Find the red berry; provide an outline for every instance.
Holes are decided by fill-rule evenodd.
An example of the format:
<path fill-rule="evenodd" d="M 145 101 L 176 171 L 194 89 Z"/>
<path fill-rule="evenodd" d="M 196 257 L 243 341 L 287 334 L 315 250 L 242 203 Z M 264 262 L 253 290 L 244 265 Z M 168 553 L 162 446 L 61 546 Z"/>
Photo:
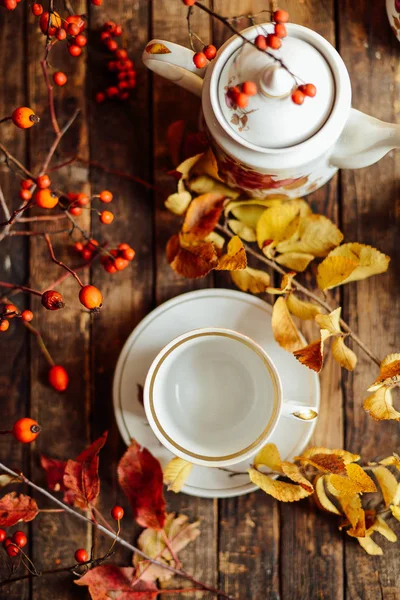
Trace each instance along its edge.
<path fill-rule="evenodd" d="M 21 181 L 21 187 L 24 189 L 28 189 L 28 190 L 34 185 L 34 181 L 31 179 L 25 179 Z"/>
<path fill-rule="evenodd" d="M 70 55 L 74 57 L 78 57 L 82 52 L 82 48 L 75 44 L 73 44 L 68 47 L 68 51 Z"/>
<path fill-rule="evenodd" d="M 114 260 L 113 262 L 110 258 L 103 263 L 103 264 L 105 271 L 112 274 L 113 272 L 114 274 L 117 270 L 114 264 Z"/>
<path fill-rule="evenodd" d="M 118 45 L 116 41 L 114 40 L 109 40 L 106 45 L 107 45 L 108 50 L 112 52 L 116 51 L 118 49 Z"/>
<path fill-rule="evenodd" d="M 183 0 L 184 5 L 188 6 L 192 6 L 194 5 L 196 0 Z"/>
<path fill-rule="evenodd" d="M 112 518 L 116 521 L 120 521 L 123 518 L 124 514 L 124 509 L 120 506 L 117 505 L 112 508 L 111 513 Z"/>
<path fill-rule="evenodd" d="M 112 223 L 114 219 L 114 215 L 112 212 L 108 211 L 102 211 L 100 214 L 100 221 L 104 224 L 110 224 Z"/>
<path fill-rule="evenodd" d="M 120 243 L 118 246 L 118 250 L 122 250 L 120 251 L 126 250 L 130 248 L 129 244 L 125 243 Z"/>
<path fill-rule="evenodd" d="M 275 35 L 276 35 L 280 38 L 285 38 L 287 35 L 287 30 L 284 24 L 282 23 L 276 23 L 275 26 L 274 31 L 275 29 Z"/>
<path fill-rule="evenodd" d="M 101 190 L 99 197 L 101 202 L 102 201 L 104 203 L 109 203 L 112 201 L 113 197 L 112 193 L 107 190 L 103 190 L 102 192 Z"/>
<path fill-rule="evenodd" d="M 248 96 L 252 96 L 256 95 L 258 90 L 257 87 L 256 83 L 255 83 L 251 81 L 245 81 L 242 85 L 242 92 Z"/>
<path fill-rule="evenodd" d="M 310 83 L 308 84 L 307 84 L 299 86 L 299 90 L 305 95 L 312 98 L 313 97 L 315 97 L 317 92 L 316 86 Z"/>
<path fill-rule="evenodd" d="M 15 317 L 18 313 L 19 312 L 18 309 L 15 305 L 11 304 L 5 304 L 3 310 L 3 316 L 4 316 L 10 319 Z"/>
<path fill-rule="evenodd" d="M 69 208 L 68 212 L 74 216 L 80 216 L 82 213 L 82 208 L 78 206 L 71 206 L 73 207 Z"/>
<path fill-rule="evenodd" d="M 83 251 L 84 247 L 83 243 L 81 242 L 76 242 L 74 245 L 75 250 L 80 253 Z"/>
<path fill-rule="evenodd" d="M 5 548 L 7 553 L 11 558 L 17 556 L 19 552 L 19 549 L 10 538 L 6 538 L 4 545 Z"/>
<path fill-rule="evenodd" d="M 24 532 L 20 531 L 15 531 L 12 537 L 13 542 L 20 548 L 22 548 L 26 546 L 28 541 L 27 537 Z"/>
<path fill-rule="evenodd" d="M 56 33 L 56 38 L 60 41 L 65 40 L 67 36 L 67 32 L 62 27 L 58 29 Z"/>
<path fill-rule="evenodd" d="M 193 61 L 195 65 L 198 69 L 203 69 L 207 64 L 207 59 L 204 53 L 202 52 L 196 52 L 193 57 Z"/>
<path fill-rule="evenodd" d="M 104 42 L 104 43 L 111 39 L 111 36 L 109 32 L 105 31 L 102 31 L 100 35 L 100 40 Z"/>
<path fill-rule="evenodd" d="M 7 536 L 6 531 L 4 529 L 0 529 L 0 543 L 3 543 Z"/>
<path fill-rule="evenodd" d="M 54 290 L 46 290 L 42 295 L 41 304 L 47 309 L 52 311 L 61 309 L 65 306 L 62 295 L 58 292 Z"/>
<path fill-rule="evenodd" d="M 113 35 L 116 37 L 122 35 L 122 26 L 117 24 L 114 30 Z"/>
<path fill-rule="evenodd" d="M 48 379 L 51 386 L 56 390 L 61 392 L 66 390 L 68 386 L 69 379 L 68 374 L 64 367 L 60 365 L 53 365 L 50 369 L 48 375 Z"/>
<path fill-rule="evenodd" d="M 126 50 L 124 49 L 118 49 L 115 53 L 116 58 L 119 60 L 124 60 L 128 58 L 128 54 Z"/>
<path fill-rule="evenodd" d="M 0 332 L 4 332 L 8 330 L 9 328 L 9 322 L 6 318 L 5 320 L 0 320 Z"/>
<path fill-rule="evenodd" d="M 82 287 L 79 293 L 79 299 L 82 304 L 87 308 L 91 310 L 97 310 L 101 308 L 103 300 L 102 294 L 98 288 L 92 285 L 87 285 Z"/>
<path fill-rule="evenodd" d="M 80 27 L 75 23 L 69 23 L 67 27 L 67 32 L 71 35 L 75 36 L 79 34 L 80 32 Z"/>
<path fill-rule="evenodd" d="M 92 258 L 92 251 L 88 248 L 84 248 L 82 251 L 82 256 L 83 260 L 88 261 Z"/>
<path fill-rule="evenodd" d="M 32 12 L 34 16 L 39 16 L 43 14 L 43 10 L 44 10 L 42 5 L 38 3 L 34 3 L 32 6 Z"/>
<path fill-rule="evenodd" d="M 117 96 L 119 91 L 117 87 L 115 86 L 111 86 L 106 89 L 106 93 L 107 97 L 112 98 Z"/>
<path fill-rule="evenodd" d="M 268 46 L 272 49 L 277 50 L 282 46 L 282 44 L 281 40 L 277 35 L 273 34 L 268 34 L 267 41 Z"/>
<path fill-rule="evenodd" d="M 83 47 L 86 46 L 87 42 L 87 38 L 82 34 L 78 34 L 75 38 L 75 44 L 79 46 L 79 47 Z"/>
<path fill-rule="evenodd" d="M 299 89 L 297 89 L 293 92 L 291 97 L 293 102 L 298 105 L 302 105 L 303 104 L 305 99 L 305 94 Z"/>
<path fill-rule="evenodd" d="M 74 23 L 74 24 L 78 25 L 79 29 L 78 33 L 83 31 L 85 28 L 85 24 L 86 26 L 85 20 L 79 15 L 71 15 L 66 18 L 64 25 L 64 28 L 67 29 L 70 23 Z"/>
<path fill-rule="evenodd" d="M 21 189 L 19 192 L 19 198 L 25 201 L 29 201 L 32 197 L 32 193 L 28 190 L 26 189 Z"/>
<path fill-rule="evenodd" d="M 22 443 L 30 443 L 34 441 L 38 436 L 41 430 L 39 424 L 34 420 L 30 418 L 22 418 L 15 422 L 12 429 L 12 433 L 16 440 Z"/>
<path fill-rule="evenodd" d="M 261 50 L 266 50 L 267 48 L 267 39 L 265 35 L 261 35 L 261 34 L 255 38 L 255 42 L 254 42 L 257 48 Z"/>
<path fill-rule="evenodd" d="M 286 10 L 282 10 L 278 9 L 273 14 L 273 21 L 277 23 L 284 23 L 288 22 L 289 18 L 289 14 Z"/>
<path fill-rule="evenodd" d="M 114 261 L 115 268 L 119 271 L 121 271 L 125 269 L 128 266 L 129 262 L 129 261 L 124 258 L 120 257 L 117 257 Z"/>
<path fill-rule="evenodd" d="M 40 118 L 36 115 L 32 109 L 28 107 L 20 107 L 15 109 L 12 115 L 12 120 L 14 124 L 18 127 L 22 129 L 26 129 L 31 127 L 39 122 Z"/>
<path fill-rule="evenodd" d="M 32 321 L 34 317 L 34 316 L 33 312 L 27 309 L 26 309 L 22 311 L 21 316 L 23 320 L 23 321 L 28 322 Z"/>
<path fill-rule="evenodd" d="M 203 48 L 203 51 L 207 59 L 210 60 L 214 59 L 217 53 L 217 48 L 213 45 L 208 45 Z"/>
<path fill-rule="evenodd" d="M 8 10 L 13 10 L 16 8 L 17 4 L 17 0 L 4 0 L 4 7 Z"/>
<path fill-rule="evenodd" d="M 88 561 L 89 560 L 89 556 L 86 550 L 84 549 L 77 549 L 74 555 L 75 559 L 77 562 L 78 563 L 84 563 Z"/>
<path fill-rule="evenodd" d="M 115 33 L 114 32 L 116 27 L 116 23 L 110 20 L 110 21 L 105 22 L 103 27 L 105 28 L 103 29 L 111 34 Z"/>
<path fill-rule="evenodd" d="M 241 92 L 236 96 L 236 102 L 238 107 L 243 109 L 247 107 L 248 103 L 249 102 L 248 97 L 245 93 Z"/>
<path fill-rule="evenodd" d="M 43 174 L 43 175 L 38 176 L 36 180 L 36 185 L 37 183 L 38 188 L 43 189 L 50 187 L 51 183 L 51 181 L 48 175 L 47 174 Z"/>
<path fill-rule="evenodd" d="M 34 198 L 35 202 L 39 207 L 49 209 L 53 208 L 57 205 L 59 200 L 58 196 L 54 193 L 48 188 L 44 189 L 40 189 L 34 194 Z"/>
<path fill-rule="evenodd" d="M 94 239 L 90 239 L 87 245 L 88 248 L 92 251 L 96 250 L 98 248 L 99 244 L 99 242 L 98 241 Z"/>
<path fill-rule="evenodd" d="M 102 92 L 98 92 L 95 97 L 96 104 L 97 103 L 103 103 L 105 101 L 106 95 Z"/>
<path fill-rule="evenodd" d="M 87 194 L 83 193 L 79 193 L 77 196 L 76 201 L 80 206 L 86 206 L 90 201 L 90 200 Z"/>
<path fill-rule="evenodd" d="M 123 258 L 129 261 L 132 261 L 136 254 L 134 249 L 130 247 L 124 250 L 123 249 L 122 256 Z"/>
<path fill-rule="evenodd" d="M 58 71 L 53 74 L 53 80 L 56 85 L 61 87 L 62 86 L 67 82 L 67 77 L 64 72 Z"/>
<path fill-rule="evenodd" d="M 103 1 L 104 0 L 91 0 L 91 3 L 96 6 L 101 6 Z"/>

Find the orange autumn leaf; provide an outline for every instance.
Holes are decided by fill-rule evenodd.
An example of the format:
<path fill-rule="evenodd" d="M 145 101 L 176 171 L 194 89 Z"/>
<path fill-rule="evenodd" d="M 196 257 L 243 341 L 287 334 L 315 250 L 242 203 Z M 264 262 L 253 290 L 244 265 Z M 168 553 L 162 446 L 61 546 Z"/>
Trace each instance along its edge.
<path fill-rule="evenodd" d="M 350 464 L 350 463 L 359 461 L 361 455 L 354 454 L 342 449 L 330 449 L 323 447 L 312 447 L 304 451 L 301 457 L 295 457 L 295 459 L 300 461 L 312 458 L 316 455 L 327 454 L 331 454 L 342 458 L 345 464 Z"/>
<path fill-rule="evenodd" d="M 188 240 L 195 241 L 203 240 L 209 234 L 214 230 L 222 213 L 225 200 L 225 196 L 219 193 L 207 193 L 193 199 L 186 213 L 185 219 L 182 228 L 182 233 L 184 233 Z"/>
<path fill-rule="evenodd" d="M 309 496 L 311 492 L 300 485 L 285 482 L 274 479 L 263 473 L 262 473 L 252 467 L 249 471 L 249 476 L 251 481 L 265 492 L 281 502 L 292 502 L 300 500 Z"/>
<path fill-rule="evenodd" d="M 346 474 L 345 463 L 343 457 L 332 454 L 314 454 L 311 458 L 295 457 L 302 462 L 310 465 L 325 473 Z"/>
<path fill-rule="evenodd" d="M 274 303 L 272 315 L 272 328 L 275 340 L 278 342 L 281 347 L 290 352 L 294 352 L 302 347 L 304 342 L 289 312 L 285 298 L 281 296 Z"/>
<path fill-rule="evenodd" d="M 358 494 L 352 495 L 343 494 L 338 499 L 341 507 L 348 520 L 351 525 L 351 529 L 347 530 L 347 534 L 353 537 L 364 537 L 366 532 L 365 513 L 364 509 L 362 507 L 361 499 Z M 345 526 L 346 522 L 342 525 Z"/>
<path fill-rule="evenodd" d="M 147 45 L 145 49 L 146 53 L 151 54 L 166 54 L 171 53 L 171 50 L 170 50 L 163 44 L 159 42 L 157 43 L 152 43 Z"/>
<path fill-rule="evenodd" d="M 184 238 L 177 233 L 169 239 L 166 249 L 167 259 L 170 265 L 175 272 L 185 277 L 194 279 L 202 277 L 206 275 L 218 265 L 218 256 L 214 244 L 210 242 L 205 241 L 190 245 L 184 243 Z"/>
<path fill-rule="evenodd" d="M 317 340 L 302 348 L 293 352 L 294 355 L 299 362 L 317 373 L 321 371 L 323 365 L 324 355 L 324 341 L 329 337 L 329 333 L 325 329 L 320 331 L 321 336 L 319 340 Z"/>
<path fill-rule="evenodd" d="M 339 496 L 344 495 L 349 495 L 368 492 L 377 492 L 376 487 L 374 482 L 369 475 L 365 472 L 363 468 L 355 463 L 346 465 L 346 476 L 339 475 L 335 474 L 331 475 L 329 481 Z"/>
<path fill-rule="evenodd" d="M 380 373 L 378 377 L 372 385 L 368 389 L 369 391 L 373 391 L 383 386 L 390 388 L 400 384 L 400 354 L 396 353 L 397 354 L 391 354 L 385 357 L 380 366 Z"/>
<path fill-rule="evenodd" d="M 220 258 L 217 267 L 216 265 L 216 270 L 224 270 L 233 271 L 242 270 L 247 267 L 247 258 L 245 249 L 243 244 L 241 240 L 238 236 L 233 236 L 229 242 L 227 248 L 227 253 Z"/>

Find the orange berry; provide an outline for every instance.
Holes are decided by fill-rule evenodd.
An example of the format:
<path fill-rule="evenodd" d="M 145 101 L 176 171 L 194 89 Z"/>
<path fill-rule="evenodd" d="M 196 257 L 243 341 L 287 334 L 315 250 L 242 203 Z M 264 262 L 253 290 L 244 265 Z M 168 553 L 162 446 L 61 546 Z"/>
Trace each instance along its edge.
<path fill-rule="evenodd" d="M 80 253 L 83 251 L 84 247 L 83 243 L 81 242 L 76 242 L 74 245 L 75 250 Z"/>
<path fill-rule="evenodd" d="M 68 80 L 66 74 L 60 71 L 58 71 L 53 74 L 53 80 L 56 85 L 61 87 L 62 86 L 66 84 L 67 80 Z"/>
<path fill-rule="evenodd" d="M 193 61 L 195 65 L 198 69 L 202 69 L 206 66 L 208 61 L 207 60 L 206 55 L 202 52 L 196 52 L 193 57 Z"/>
<path fill-rule="evenodd" d="M 242 85 L 242 92 L 248 96 L 252 96 L 256 95 L 258 90 L 257 87 L 256 83 L 255 83 L 251 81 L 245 81 Z"/>
<path fill-rule="evenodd" d="M 87 245 L 87 246 L 91 251 L 96 250 L 99 245 L 99 243 L 98 241 L 94 239 L 90 239 Z"/>
<path fill-rule="evenodd" d="M 99 197 L 101 202 L 102 201 L 104 203 L 109 203 L 111 202 L 113 198 L 113 194 L 107 190 L 103 190 L 100 194 Z"/>
<path fill-rule="evenodd" d="M 126 50 L 124 49 L 118 49 L 115 53 L 116 58 L 119 60 L 124 60 L 128 58 L 128 54 Z"/>
<path fill-rule="evenodd" d="M 112 223 L 114 219 L 114 215 L 112 212 L 108 211 L 102 211 L 100 214 L 100 221 L 104 224 L 110 224 Z"/>
<path fill-rule="evenodd" d="M 5 320 L 0 320 L 0 331 L 3 332 L 7 331 L 9 328 L 9 322 L 6 318 Z"/>
<path fill-rule="evenodd" d="M 90 200 L 87 194 L 83 193 L 79 193 L 76 198 L 76 202 L 81 206 L 85 206 L 88 204 Z"/>
<path fill-rule="evenodd" d="M 92 252 L 89 248 L 84 248 L 82 251 L 82 256 L 83 260 L 88 261 L 92 258 L 93 253 Z"/>
<path fill-rule="evenodd" d="M 43 189 L 50 187 L 51 181 L 48 175 L 47 174 L 43 174 L 43 175 L 37 177 L 36 182 L 38 188 Z"/>
<path fill-rule="evenodd" d="M 12 433 L 15 438 L 18 441 L 22 443 L 30 443 L 34 441 L 38 436 L 41 430 L 39 424 L 34 420 L 30 418 L 22 418 L 15 422 L 12 429 Z"/>
<path fill-rule="evenodd" d="M 80 55 L 82 52 L 82 48 L 79 46 L 75 44 L 71 44 L 68 48 L 68 51 L 71 56 L 76 57 L 80 56 Z"/>
<path fill-rule="evenodd" d="M 61 41 L 65 40 L 67 36 L 67 32 L 61 26 L 59 29 L 58 27 L 56 34 L 56 38 L 60 41 Z"/>
<path fill-rule="evenodd" d="M 50 369 L 48 375 L 48 379 L 51 386 L 56 390 L 61 392 L 66 390 L 68 386 L 69 380 L 68 374 L 65 368 L 60 365 L 53 365 Z"/>
<path fill-rule="evenodd" d="M 120 506 L 117 505 L 112 508 L 111 513 L 112 518 L 116 521 L 120 521 L 124 516 L 124 509 Z"/>
<path fill-rule="evenodd" d="M 243 109 L 247 107 L 248 103 L 249 102 L 248 97 L 245 93 L 241 92 L 236 96 L 236 103 L 238 106 L 238 107 Z"/>
<path fill-rule="evenodd" d="M 84 549 L 77 549 L 74 555 L 75 559 L 77 562 L 78 563 L 84 563 L 88 561 L 89 560 L 89 556 L 86 550 Z"/>
<path fill-rule="evenodd" d="M 128 266 L 129 262 L 129 261 L 124 258 L 120 257 L 116 257 L 114 261 L 115 268 L 119 271 L 121 271 L 125 269 Z"/>
<path fill-rule="evenodd" d="M 17 545 L 9 538 L 7 538 L 4 543 L 4 546 L 7 553 L 10 558 L 12 558 L 18 555 L 19 551 L 20 551 Z"/>
<path fill-rule="evenodd" d="M 266 50 L 267 48 L 267 39 L 265 35 L 261 35 L 261 34 L 255 38 L 255 42 L 254 42 L 257 48 L 261 50 Z"/>
<path fill-rule="evenodd" d="M 316 86 L 310 83 L 308 84 L 307 84 L 299 86 L 299 90 L 303 92 L 306 96 L 311 97 L 311 98 L 316 96 L 317 90 Z"/>
<path fill-rule="evenodd" d="M 105 22 L 103 27 L 105 28 L 103 29 L 111 34 L 112 34 L 115 32 L 116 24 L 114 21 L 108 20 L 110 21 Z"/>
<path fill-rule="evenodd" d="M 2 313 L 3 311 L 3 316 L 7 317 L 9 319 L 13 318 L 19 313 L 18 309 L 15 305 L 11 304 L 5 304 Z"/>
<path fill-rule="evenodd" d="M 118 45 L 116 41 L 114 40 L 109 40 L 106 44 L 107 47 L 110 52 L 114 52 L 118 49 Z"/>
<path fill-rule="evenodd" d="M 32 321 L 34 317 L 34 316 L 33 312 L 27 309 L 26 309 L 22 311 L 21 316 L 23 320 L 23 321 L 28 322 Z"/>
<path fill-rule="evenodd" d="M 105 271 L 112 274 L 116 272 L 117 270 L 114 264 L 114 261 L 110 259 L 107 260 L 102 263 L 105 270 Z"/>
<path fill-rule="evenodd" d="M 288 22 L 289 18 L 289 13 L 285 10 L 277 9 L 273 14 L 273 21 L 277 23 L 284 23 Z"/>
<path fill-rule="evenodd" d="M 80 32 L 80 27 L 75 23 L 69 23 L 67 26 L 67 31 L 70 35 L 75 36 L 79 34 Z"/>
<path fill-rule="evenodd" d="M 183 0 L 184 5 L 188 6 L 192 6 L 194 5 L 196 0 Z"/>
<path fill-rule="evenodd" d="M 19 192 L 19 198 L 25 201 L 29 201 L 32 197 L 32 193 L 27 189 L 21 189 Z"/>
<path fill-rule="evenodd" d="M 58 292 L 54 290 L 48 290 L 42 294 L 41 302 L 44 307 L 49 310 L 57 310 L 61 309 L 65 306 L 62 295 Z"/>
<path fill-rule="evenodd" d="M 20 531 L 15 531 L 12 538 L 13 542 L 20 548 L 22 548 L 26 546 L 28 541 L 27 537 L 24 532 Z"/>
<path fill-rule="evenodd" d="M 82 208 L 78 206 L 71 206 L 73 207 L 69 208 L 68 212 L 74 216 L 80 216 L 82 213 Z"/>
<path fill-rule="evenodd" d="M 34 181 L 31 179 L 25 179 L 21 181 L 21 187 L 24 189 L 28 189 L 28 190 L 34 185 Z"/>
<path fill-rule="evenodd" d="M 275 35 L 276 35 L 280 38 L 285 38 L 287 35 L 287 30 L 284 24 L 282 23 L 277 23 L 275 26 L 274 31 L 275 29 Z"/>
<path fill-rule="evenodd" d="M 31 127 L 39 122 L 40 118 L 36 115 L 32 109 L 28 107 L 20 107 L 15 109 L 12 115 L 12 120 L 14 124 L 18 127 L 22 129 L 26 129 Z"/>
<path fill-rule="evenodd" d="M 122 257 L 127 260 L 130 261 L 131 261 L 134 259 L 135 255 L 136 254 L 134 249 L 129 247 L 129 248 L 126 249 L 122 251 Z"/>
<path fill-rule="evenodd" d="M 58 196 L 54 193 L 48 188 L 44 189 L 39 189 L 34 195 L 34 200 L 39 207 L 48 209 L 52 209 L 57 205 L 59 200 Z"/>
<path fill-rule="evenodd" d="M 75 43 L 80 47 L 82 47 L 86 46 L 87 42 L 87 38 L 82 34 L 78 34 L 75 38 Z"/>
<path fill-rule="evenodd" d="M 42 15 L 44 10 L 42 5 L 38 3 L 34 3 L 31 9 L 34 16 L 38 16 Z"/>
<path fill-rule="evenodd" d="M 213 60 L 215 57 L 217 53 L 217 48 L 213 45 L 208 45 L 203 48 L 203 52 L 208 60 Z"/>
<path fill-rule="evenodd" d="M 267 38 L 267 42 L 268 46 L 272 49 L 277 50 L 282 46 L 282 42 L 281 40 L 277 35 L 273 34 L 268 34 Z"/>
<path fill-rule="evenodd" d="M 82 304 L 87 308 L 91 310 L 98 310 L 101 308 L 103 300 L 102 294 L 98 288 L 92 285 L 87 285 L 82 287 L 79 293 L 79 299 Z"/>
<path fill-rule="evenodd" d="M 298 105 L 302 105 L 303 104 L 305 99 L 305 94 L 299 89 L 297 89 L 293 92 L 291 97 L 293 102 Z"/>
<path fill-rule="evenodd" d="M 67 29 L 69 25 L 69 24 L 73 23 L 77 25 L 79 27 L 79 31 L 82 32 L 85 28 L 85 24 L 86 26 L 85 20 L 79 15 L 71 15 L 66 18 L 64 25 L 64 28 Z"/>

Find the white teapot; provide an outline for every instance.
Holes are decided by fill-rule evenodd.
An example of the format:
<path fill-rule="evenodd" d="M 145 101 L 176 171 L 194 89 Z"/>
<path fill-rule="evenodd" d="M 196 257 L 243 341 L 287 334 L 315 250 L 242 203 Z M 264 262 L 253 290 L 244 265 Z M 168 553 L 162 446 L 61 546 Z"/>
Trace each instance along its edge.
<path fill-rule="evenodd" d="M 218 162 L 219 174 L 229 185 L 243 189 L 252 197 L 276 196 L 295 197 L 305 195 L 325 184 L 339 168 L 359 168 L 368 166 L 376 162 L 393 148 L 400 147 L 400 126 L 385 123 L 351 108 L 351 87 L 348 72 L 341 57 L 330 43 L 310 29 L 294 24 L 287 24 L 288 36 L 284 40 L 280 50 L 270 52 L 280 59 L 300 81 L 314 84 L 318 90 L 315 98 L 307 98 L 301 106 L 294 104 L 291 98 L 295 79 L 280 63 L 236 35 L 229 39 L 219 50 L 216 58 L 200 71 L 194 66 L 192 50 L 161 40 L 151 40 L 144 51 L 143 62 L 152 70 L 202 98 L 202 106 L 206 130 Z M 250 98 L 246 109 L 240 109 L 229 101 L 228 89 L 247 80 L 257 83 L 258 93 Z M 248 28 L 241 34 L 252 42 L 261 31 L 272 32 L 273 25 L 265 24 Z"/>

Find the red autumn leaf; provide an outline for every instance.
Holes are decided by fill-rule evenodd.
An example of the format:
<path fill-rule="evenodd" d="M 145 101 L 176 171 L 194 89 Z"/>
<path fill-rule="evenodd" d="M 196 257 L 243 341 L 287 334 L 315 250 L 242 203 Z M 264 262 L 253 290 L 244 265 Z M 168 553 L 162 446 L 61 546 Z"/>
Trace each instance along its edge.
<path fill-rule="evenodd" d="M 21 494 L 17 495 L 16 492 L 11 492 L 0 499 L 0 527 L 10 527 L 22 521 L 27 522 L 32 520 L 38 515 L 39 510 L 35 500 L 28 496 Z"/>
<path fill-rule="evenodd" d="M 90 570 L 79 579 L 74 582 L 77 586 L 88 586 L 90 596 L 92 600 L 104 600 L 114 598 L 120 600 L 154 600 L 162 591 L 157 588 L 154 583 L 139 580 L 133 587 L 131 584 L 133 578 L 134 570 L 132 567 L 120 567 L 110 564 L 104 564 Z"/>
<path fill-rule="evenodd" d="M 133 439 L 131 445 L 121 459 L 118 465 L 118 477 L 121 488 L 129 500 L 132 507 L 134 517 L 140 526 L 153 529 L 160 530 L 164 527 L 166 516 L 165 508 L 166 504 L 163 494 L 163 475 L 160 463 L 146 448 L 142 447 Z"/>
<path fill-rule="evenodd" d="M 63 477 L 66 465 L 66 461 L 62 461 L 57 459 L 49 458 L 41 454 L 40 460 L 42 468 L 45 470 L 47 478 L 47 485 L 49 490 L 56 491 L 64 491 L 65 487 L 63 481 Z"/>
<path fill-rule="evenodd" d="M 63 479 L 64 485 L 67 491 L 64 499 L 69 503 L 82 508 L 86 508 L 90 504 L 94 504 L 100 492 L 100 481 L 98 473 L 99 460 L 98 453 L 104 445 L 107 439 L 108 432 L 105 432 L 102 436 L 95 441 L 74 460 L 68 460 L 66 464 Z"/>

